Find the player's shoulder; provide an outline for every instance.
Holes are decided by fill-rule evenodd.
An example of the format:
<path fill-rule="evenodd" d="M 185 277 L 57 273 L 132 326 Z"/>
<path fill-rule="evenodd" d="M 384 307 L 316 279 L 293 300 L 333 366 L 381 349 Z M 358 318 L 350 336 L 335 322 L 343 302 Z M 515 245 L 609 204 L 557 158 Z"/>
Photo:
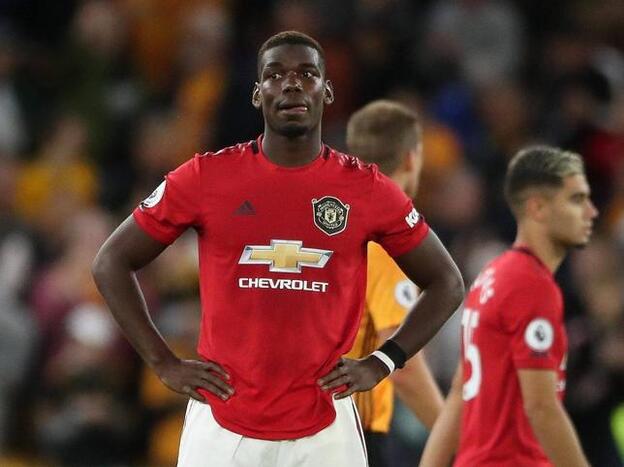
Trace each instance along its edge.
<path fill-rule="evenodd" d="M 509 297 L 514 297 L 523 296 L 537 298 L 556 297 L 559 289 L 551 274 L 539 260 L 530 254 L 514 249 L 510 249 L 502 254 L 489 264 L 498 287 Z"/>
<path fill-rule="evenodd" d="M 531 255 L 515 249 L 509 249 L 497 257 L 491 264 L 496 270 L 498 275 L 502 275 L 507 276 L 515 280 L 520 279 L 533 282 L 534 281 L 542 282 L 543 281 L 548 281 L 549 277 L 549 273 L 541 263 L 536 258 Z"/>
<path fill-rule="evenodd" d="M 258 153 L 257 141 L 253 140 L 247 142 L 243 142 L 228 146 L 213 152 L 211 151 L 195 154 L 194 159 L 201 164 L 208 164 L 222 162 L 233 162 L 240 157 L 248 153 Z"/>
<path fill-rule="evenodd" d="M 507 332 L 522 331 L 521 325 L 538 316 L 548 316 L 554 319 L 561 319 L 563 308 L 563 304 L 561 292 L 550 272 L 536 257 L 529 253 L 512 249 L 504 253 L 492 264 L 494 272 L 490 282 L 493 300 L 488 312 L 497 317 L 497 322 Z"/>
<path fill-rule="evenodd" d="M 368 176 L 373 176 L 379 171 L 375 164 L 365 162 L 355 155 L 347 154 L 327 146 L 329 154 L 330 160 L 332 160 L 340 167 L 355 174 L 360 174 Z"/>

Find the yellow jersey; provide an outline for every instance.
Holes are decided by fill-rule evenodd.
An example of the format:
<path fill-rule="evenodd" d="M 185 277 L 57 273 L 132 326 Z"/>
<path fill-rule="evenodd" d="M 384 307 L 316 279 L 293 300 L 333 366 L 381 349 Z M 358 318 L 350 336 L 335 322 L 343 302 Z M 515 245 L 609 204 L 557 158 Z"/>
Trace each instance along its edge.
<path fill-rule="evenodd" d="M 378 331 L 385 329 L 395 327 L 401 324 L 408 311 L 412 308 L 416 301 L 418 293 L 417 287 L 407 278 L 394 261 L 381 246 L 373 242 L 368 242 L 368 249 L 367 285 L 365 307 L 357 336 L 352 349 L 346 356 L 350 358 L 364 358 L 379 347 Z M 356 393 L 354 397 L 361 419 L 364 430 L 384 433 L 389 431 L 393 408 L 393 388 L 392 383 L 387 377 L 370 391 Z"/>

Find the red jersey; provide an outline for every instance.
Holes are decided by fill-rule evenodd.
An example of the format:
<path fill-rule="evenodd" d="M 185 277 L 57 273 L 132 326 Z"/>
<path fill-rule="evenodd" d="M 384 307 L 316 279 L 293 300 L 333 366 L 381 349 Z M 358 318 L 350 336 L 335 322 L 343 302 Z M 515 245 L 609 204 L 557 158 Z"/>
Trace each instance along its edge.
<path fill-rule="evenodd" d="M 552 465 L 536 439 L 524 410 L 521 391 L 517 374 L 519 369 L 550 369 L 557 372 L 557 392 L 561 400 L 565 387 L 565 363 L 567 348 L 567 339 L 563 322 L 563 302 L 560 290 L 551 273 L 539 259 L 526 249 L 516 248 L 504 253 L 491 262 L 481 273 L 472 286 L 466 299 L 462 320 L 463 402 L 460 445 L 454 466 L 543 467 Z"/>
<path fill-rule="evenodd" d="M 270 440 L 293 439 L 314 434 L 332 423 L 335 417 L 331 396 L 317 385 L 318 378 L 326 374 L 351 347 L 357 332 L 365 298 L 367 243 L 372 240 L 380 244 L 394 257 L 415 248 L 426 236 L 428 227 L 404 193 L 374 166 L 362 164 L 357 158 L 339 153 L 326 146 L 315 160 L 305 166 L 290 168 L 275 165 L 263 154 L 259 140 L 195 157 L 167 175 L 164 183 L 133 212 L 139 226 L 158 241 L 169 245 L 189 226 L 197 230 L 198 238 L 202 316 L 198 348 L 199 356 L 219 363 L 229 372 L 236 393 L 225 402 L 210 393 L 204 393 L 218 422 L 227 429 L 246 436 Z"/>

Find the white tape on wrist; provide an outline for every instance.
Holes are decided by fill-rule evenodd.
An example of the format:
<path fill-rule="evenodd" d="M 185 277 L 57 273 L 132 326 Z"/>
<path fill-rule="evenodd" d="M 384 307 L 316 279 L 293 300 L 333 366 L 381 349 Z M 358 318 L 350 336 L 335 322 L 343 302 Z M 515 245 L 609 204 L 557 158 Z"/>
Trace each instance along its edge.
<path fill-rule="evenodd" d="M 371 355 L 375 356 L 377 358 L 387 367 L 388 367 L 390 373 L 392 373 L 395 369 L 395 365 L 391 358 L 387 355 L 379 350 L 375 350 Z"/>

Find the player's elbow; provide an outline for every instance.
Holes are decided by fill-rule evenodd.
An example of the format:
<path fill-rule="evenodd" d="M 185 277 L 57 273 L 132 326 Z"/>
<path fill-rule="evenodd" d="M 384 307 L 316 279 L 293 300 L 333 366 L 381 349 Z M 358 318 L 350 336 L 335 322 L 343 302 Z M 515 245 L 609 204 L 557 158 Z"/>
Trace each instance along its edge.
<path fill-rule="evenodd" d="M 100 249 L 94 259 L 91 266 L 91 273 L 95 283 L 99 286 L 107 280 L 114 271 L 116 262 L 115 256 L 106 243 Z"/>
<path fill-rule="evenodd" d="M 444 278 L 445 290 L 445 294 L 449 300 L 449 304 L 454 312 L 461 304 L 464 298 L 465 288 L 464 282 L 460 272 L 456 267 L 452 267 L 445 275 Z"/>
<path fill-rule="evenodd" d="M 101 247 L 92 262 L 91 267 L 91 273 L 94 280 L 97 284 L 101 282 L 106 275 L 108 268 L 108 259 L 106 254 Z"/>

